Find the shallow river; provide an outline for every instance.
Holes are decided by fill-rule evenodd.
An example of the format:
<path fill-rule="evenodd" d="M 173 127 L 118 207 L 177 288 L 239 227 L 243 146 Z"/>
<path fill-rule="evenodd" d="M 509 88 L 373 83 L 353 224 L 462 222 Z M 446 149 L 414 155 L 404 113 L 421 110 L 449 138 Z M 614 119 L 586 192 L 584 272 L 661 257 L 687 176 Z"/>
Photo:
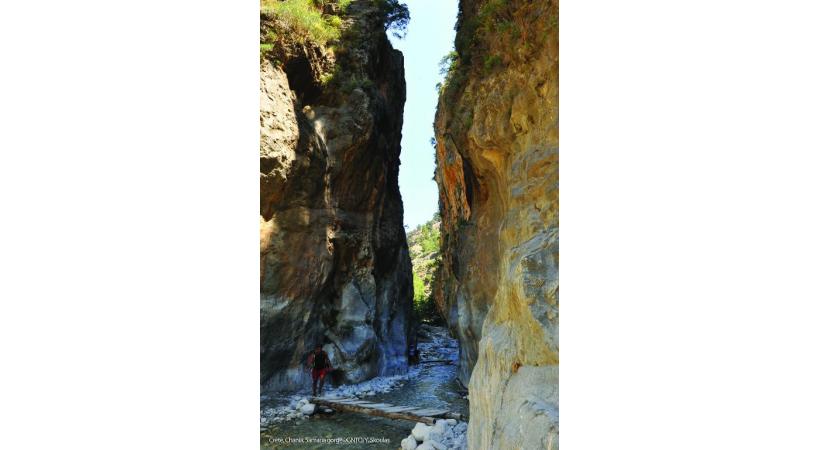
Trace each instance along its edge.
<path fill-rule="evenodd" d="M 400 447 L 400 441 L 409 435 L 414 423 L 409 421 L 381 418 L 352 413 L 335 413 L 331 414 L 317 414 L 308 419 L 275 423 L 261 433 L 260 449 L 327 449 L 331 448 L 368 449 L 386 449 L 395 450 Z M 441 408 L 466 415 L 468 410 L 467 402 L 459 392 L 461 388 L 455 378 L 456 365 L 423 364 L 418 375 L 411 378 L 404 384 L 389 392 L 377 394 L 363 398 L 368 401 L 389 403 L 394 405 Z M 345 445 L 324 443 L 297 442 L 285 443 L 277 440 L 283 439 L 318 438 L 371 438 L 369 442 L 359 441 Z M 282 405 L 283 399 L 273 397 L 261 406 L 277 406 Z M 422 360 L 445 356 L 442 352 L 437 355 L 427 354 L 422 348 Z M 452 351 L 448 352 L 437 345 L 437 350 L 452 354 L 455 344 L 448 339 Z"/>

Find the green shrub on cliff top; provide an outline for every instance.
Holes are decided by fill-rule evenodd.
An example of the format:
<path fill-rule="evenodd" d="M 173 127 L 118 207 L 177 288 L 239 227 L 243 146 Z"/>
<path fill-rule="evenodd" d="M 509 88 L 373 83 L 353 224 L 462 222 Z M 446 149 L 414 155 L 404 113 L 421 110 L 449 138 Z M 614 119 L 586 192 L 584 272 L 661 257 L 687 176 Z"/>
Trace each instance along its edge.
<path fill-rule="evenodd" d="M 323 45 L 328 41 L 338 39 L 340 35 L 341 19 L 337 16 L 330 15 L 326 16 L 317 7 L 313 0 L 262 0 L 262 12 L 270 13 L 278 17 L 297 39 L 303 41 L 308 39 Z"/>
<path fill-rule="evenodd" d="M 440 59 L 439 64 L 439 74 L 444 76 L 448 76 L 458 65 L 458 54 L 456 51 L 452 51 Z"/>
<path fill-rule="evenodd" d="M 466 78 L 461 56 L 455 51 L 451 51 L 440 60 L 439 65 L 439 73 L 444 76 L 443 81 L 436 86 L 438 90 L 444 89 L 450 100 L 452 100 L 452 95 L 460 90 L 462 85 Z"/>
<path fill-rule="evenodd" d="M 322 9 L 327 5 L 336 3 L 341 11 L 345 11 L 352 1 L 353 0 L 312 0 L 315 6 Z"/>

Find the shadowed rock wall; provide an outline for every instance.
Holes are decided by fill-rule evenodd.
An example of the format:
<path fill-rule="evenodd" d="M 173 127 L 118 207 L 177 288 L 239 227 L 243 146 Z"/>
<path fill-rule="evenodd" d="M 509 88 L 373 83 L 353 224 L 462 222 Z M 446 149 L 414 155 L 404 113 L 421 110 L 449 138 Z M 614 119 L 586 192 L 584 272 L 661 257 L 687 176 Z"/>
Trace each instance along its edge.
<path fill-rule="evenodd" d="M 322 342 L 335 367 L 342 369 L 343 378 L 336 381 L 357 382 L 375 376 L 401 372 L 406 369 L 408 336 L 412 314 L 412 274 L 403 225 L 403 208 L 398 186 L 399 157 L 405 88 L 402 53 L 392 48 L 383 29 L 383 17 L 366 2 L 354 2 L 343 18 L 342 37 L 333 47 L 291 38 L 275 16 L 262 14 L 262 35 L 275 37 L 273 49 L 264 54 L 260 61 L 261 95 L 260 195 L 261 381 L 265 388 L 286 389 L 309 386 L 309 376 L 302 368 L 305 356 L 317 342 Z"/>

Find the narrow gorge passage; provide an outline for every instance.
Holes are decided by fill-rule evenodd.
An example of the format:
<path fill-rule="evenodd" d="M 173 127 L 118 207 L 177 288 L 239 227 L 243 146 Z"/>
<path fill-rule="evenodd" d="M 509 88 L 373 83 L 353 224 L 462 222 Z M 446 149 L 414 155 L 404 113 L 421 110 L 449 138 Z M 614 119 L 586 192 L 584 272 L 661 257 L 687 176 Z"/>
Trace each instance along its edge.
<path fill-rule="evenodd" d="M 467 416 L 466 390 L 456 378 L 459 350 L 433 300 L 432 278 L 440 259 L 438 225 L 431 220 L 437 211 L 438 191 L 432 178 L 435 166 L 432 121 L 437 100 L 436 83 L 440 81 L 438 62 L 450 50 L 457 7 L 452 1 L 449 19 L 418 1 L 413 11 L 397 1 L 354 0 L 350 1 L 276 0 L 262 3 L 261 24 L 261 206 L 261 448 L 323 448 L 324 442 L 282 442 L 283 438 L 322 437 L 389 437 L 390 443 L 371 442 L 367 448 L 397 448 L 416 424 L 343 413 L 328 414 L 314 405 L 305 406 L 311 394 L 311 372 L 304 370 L 306 355 L 318 345 L 327 355 L 333 369 L 326 377 L 325 395 L 354 396 L 382 402 L 451 410 Z M 452 448 L 466 448 L 466 422 L 451 427 L 445 443 Z M 428 29 L 433 18 L 448 38 L 438 40 L 440 50 L 430 53 Z M 416 61 L 408 83 L 407 68 L 412 63 L 392 47 L 411 44 L 410 55 L 425 55 L 425 61 Z M 402 152 L 403 197 L 413 199 L 408 222 L 399 187 L 399 156 Z M 416 14 L 415 29 L 406 22 L 407 13 Z"/>
<path fill-rule="evenodd" d="M 347 438 L 374 437 L 387 438 L 390 442 L 368 442 L 350 448 L 397 449 L 415 425 L 410 422 L 343 412 L 332 412 L 320 407 L 308 418 L 299 414 L 300 400 L 309 398 L 310 392 L 306 389 L 298 393 L 274 393 L 263 395 L 262 406 L 263 427 L 260 445 L 262 449 L 294 448 L 311 449 L 332 448 L 331 444 L 320 442 L 297 442 L 301 438 L 313 437 L 330 438 Z M 378 378 L 355 385 L 343 385 L 326 391 L 325 396 L 354 397 L 372 402 L 435 408 L 443 408 L 466 415 L 469 410 L 465 393 L 456 379 L 456 364 L 437 364 L 413 365 L 406 374 L 393 377 Z M 421 326 L 419 347 L 421 361 L 442 360 L 457 361 L 458 344 L 443 327 Z M 452 448 L 461 448 L 455 440 L 457 434 L 464 438 L 466 423 L 453 428 Z M 279 441 L 290 437 L 296 441 L 289 444 Z"/>
<path fill-rule="evenodd" d="M 558 449 L 558 3 L 551 0 L 451 0 L 451 14 L 422 0 L 262 0 L 260 27 L 261 129 L 260 154 L 260 214 L 261 448 L 333 448 L 333 439 L 359 439 L 360 448 Z M 446 409 L 464 414 L 468 422 L 437 421 L 434 427 L 330 410 L 310 403 L 312 382 L 325 380 L 324 395 L 411 406 Z"/>

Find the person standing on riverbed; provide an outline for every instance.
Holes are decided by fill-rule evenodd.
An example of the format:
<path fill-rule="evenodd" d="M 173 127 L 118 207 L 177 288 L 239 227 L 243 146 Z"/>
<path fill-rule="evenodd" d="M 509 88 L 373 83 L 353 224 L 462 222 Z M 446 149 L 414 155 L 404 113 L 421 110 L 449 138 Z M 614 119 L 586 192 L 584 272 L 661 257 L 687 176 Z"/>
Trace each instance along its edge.
<path fill-rule="evenodd" d="M 329 358 L 326 352 L 322 349 L 321 345 L 317 344 L 316 348 L 308 357 L 308 368 L 311 369 L 312 381 L 312 390 L 314 398 L 317 394 L 317 381 L 319 382 L 318 391 L 319 395 L 321 395 L 326 374 L 331 370 L 331 366 Z"/>

